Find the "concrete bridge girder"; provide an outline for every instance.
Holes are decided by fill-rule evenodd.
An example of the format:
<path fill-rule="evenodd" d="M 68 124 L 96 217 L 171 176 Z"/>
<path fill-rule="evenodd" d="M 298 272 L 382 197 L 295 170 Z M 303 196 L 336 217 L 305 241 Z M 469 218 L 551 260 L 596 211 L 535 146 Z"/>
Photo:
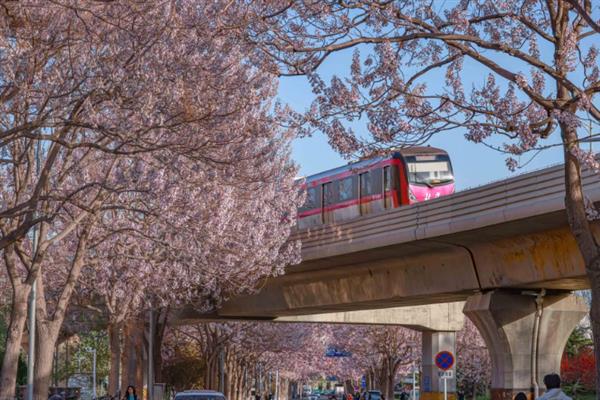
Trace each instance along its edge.
<path fill-rule="evenodd" d="M 464 307 L 465 302 L 453 302 L 410 307 L 401 307 L 380 309 L 318 314 L 276 317 L 273 321 L 278 322 L 315 323 L 352 324 L 385 325 L 399 325 L 419 331 L 460 331 L 464 325 L 464 315 L 462 311 Z"/>
<path fill-rule="evenodd" d="M 501 288 L 542 288 L 564 290 L 584 289 L 588 286 L 583 263 L 574 239 L 567 228 L 510 237 L 498 234 L 492 241 L 475 233 L 454 238 L 455 243 L 441 241 L 427 241 L 395 246 L 389 249 L 374 250 L 369 254 L 356 254 L 340 257 L 336 265 L 321 269 L 321 262 L 310 262 L 298 269 L 290 268 L 289 273 L 269 282 L 259 294 L 240 297 L 227 302 L 220 311 L 221 315 L 241 316 L 246 315 L 281 316 L 335 312 L 351 310 L 462 301 L 476 292 Z M 331 264 L 334 260 L 326 259 L 322 263 Z"/>

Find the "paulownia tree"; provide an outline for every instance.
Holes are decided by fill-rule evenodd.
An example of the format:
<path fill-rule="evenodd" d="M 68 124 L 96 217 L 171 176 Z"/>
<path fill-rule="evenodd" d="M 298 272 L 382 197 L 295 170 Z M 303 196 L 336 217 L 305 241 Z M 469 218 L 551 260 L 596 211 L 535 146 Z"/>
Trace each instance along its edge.
<path fill-rule="evenodd" d="M 457 364 L 456 369 L 457 388 L 468 398 L 476 399 L 479 394 L 486 393 L 490 386 L 491 382 L 491 360 L 489 352 L 483 339 L 475 326 L 470 320 L 466 319 L 465 325 L 461 331 L 457 332 L 456 343 Z"/>
<path fill-rule="evenodd" d="M 12 312 L 0 382 L 0 398 L 14 397 L 16 369 L 30 290 L 36 279 L 40 295 L 38 299 L 40 358 L 36 366 L 36 398 L 46 398 L 52 349 L 83 266 L 107 268 L 100 245 L 135 229 L 131 242 L 143 236 L 149 241 L 162 240 L 183 266 L 198 265 L 212 270 L 187 270 L 189 276 L 199 273 L 207 279 L 192 289 L 217 301 L 224 287 L 250 287 L 256 274 L 275 273 L 297 256 L 297 247 L 285 245 L 295 213 L 297 193 L 292 187 L 293 168 L 287 161 L 288 133 L 279 131 L 268 100 L 276 93 L 272 74 L 265 73 L 261 60 L 230 24 L 238 18 L 225 2 L 200 5 L 192 1 L 164 1 L 145 3 L 74 1 L 7 3 L 0 10 L 0 106 L 2 110 L 0 138 L 0 251 L 12 288 Z M 156 272 L 164 272 L 159 253 L 151 251 L 144 254 Z M 39 223 L 39 246 L 34 252 L 28 232 Z M 220 205 L 214 220 L 208 208 L 194 207 L 194 202 Z M 146 242 L 135 248 L 131 258 L 149 248 Z M 163 165 L 172 166 L 165 185 Z M 157 200 L 169 190 L 173 198 Z M 168 288 L 187 290 L 181 283 Z M 160 224 L 148 224 L 159 214 Z M 212 191 L 217 183 L 223 190 Z M 132 268 L 142 264 L 128 262 Z"/>
<path fill-rule="evenodd" d="M 438 132 L 462 129 L 469 140 L 488 144 L 508 154 L 507 163 L 511 169 L 518 166 L 515 156 L 544 148 L 549 138 L 556 136 L 564 151 L 565 202 L 569 225 L 582 255 L 593 294 L 591 314 L 594 336 L 596 358 L 600 358 L 600 249 L 588 218 L 591 211 L 582 187 L 582 165 L 600 169 L 595 156 L 581 147 L 579 138 L 600 125 L 600 110 L 597 96 L 600 91 L 600 73 L 597 43 L 600 37 L 599 4 L 592 0 L 463 0 L 452 2 L 436 2 L 425 0 L 281 1 L 272 3 L 266 12 L 257 6 L 253 11 L 260 16 L 248 34 L 250 40 L 261 46 L 283 74 L 307 74 L 316 97 L 308 113 L 296 115 L 296 122 L 304 125 L 307 131 L 318 129 L 325 133 L 334 148 L 346 155 L 396 146 L 419 144 Z M 319 66 L 333 54 L 353 49 L 354 53 L 348 73 L 344 77 L 334 76 L 328 84 L 319 77 Z M 369 134 L 357 135 L 344 123 L 349 121 L 365 121 Z"/>
<path fill-rule="evenodd" d="M 249 396 L 253 380 L 255 390 L 261 395 L 273 389 L 267 387 L 266 376 L 278 370 L 282 379 L 300 379 L 306 376 L 308 366 L 313 374 L 321 369 L 324 358 L 324 348 L 320 338 L 318 327 L 302 324 L 233 322 L 229 323 L 202 323 L 195 325 L 168 328 L 166 344 L 164 350 L 169 361 L 175 361 L 191 357 L 201 360 L 203 368 L 203 383 L 205 388 L 219 390 L 222 383 L 227 398 L 239 400 Z M 223 361 L 223 383 L 221 380 L 220 365 Z M 286 393 L 284 384 L 281 392 Z M 317 358 L 309 356 L 318 354 Z"/>
<path fill-rule="evenodd" d="M 407 372 L 414 362 L 418 362 L 421 335 L 417 332 L 403 327 L 378 325 L 372 326 L 357 325 L 355 326 L 349 325 L 347 326 L 335 326 L 335 336 L 343 348 L 352 353 L 351 357 L 348 361 L 354 368 L 358 369 L 359 375 L 366 374 L 367 380 L 371 388 L 378 389 L 388 398 L 394 398 L 394 388 L 399 373 Z"/>

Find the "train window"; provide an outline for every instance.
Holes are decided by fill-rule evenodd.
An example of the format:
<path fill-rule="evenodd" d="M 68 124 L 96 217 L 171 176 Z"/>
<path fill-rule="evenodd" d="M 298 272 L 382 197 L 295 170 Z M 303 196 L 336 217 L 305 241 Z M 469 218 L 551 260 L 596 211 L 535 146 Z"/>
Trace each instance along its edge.
<path fill-rule="evenodd" d="M 392 186 L 392 170 L 390 166 L 385 166 L 383 169 L 383 174 L 384 208 L 391 208 L 392 204 L 392 198 L 391 194 Z"/>
<path fill-rule="evenodd" d="M 348 177 L 348 178 L 343 179 L 338 182 L 339 190 L 339 197 L 340 201 L 346 201 L 351 199 L 355 197 L 354 192 L 353 178 L 352 177 Z"/>
<path fill-rule="evenodd" d="M 369 194 L 381 194 L 383 191 L 383 173 L 381 167 L 380 169 L 376 169 L 371 171 L 370 175 L 371 183 L 371 193 Z"/>
<path fill-rule="evenodd" d="M 453 182 L 454 179 L 452 169 L 448 155 L 432 155 L 430 156 L 409 156 L 405 157 L 408 169 L 408 179 L 410 183 L 426 185 L 431 186 L 431 185 L 446 184 Z"/>
<path fill-rule="evenodd" d="M 361 198 L 369 195 L 373 194 L 372 187 L 372 180 L 370 172 L 365 172 L 359 175 L 360 183 L 360 194 Z"/>
<path fill-rule="evenodd" d="M 391 190 L 392 188 L 392 176 L 391 171 L 392 171 L 390 166 L 384 166 L 383 171 L 384 191 L 387 192 Z"/>
<path fill-rule="evenodd" d="M 320 204 L 319 203 L 318 191 L 316 187 L 312 187 L 307 189 L 307 193 L 305 202 L 302 208 L 304 210 L 309 210 L 313 209 L 318 208 Z"/>
<path fill-rule="evenodd" d="M 323 189 L 323 205 L 325 206 L 330 205 L 335 203 L 335 196 L 334 185 L 330 182 L 322 185 Z"/>

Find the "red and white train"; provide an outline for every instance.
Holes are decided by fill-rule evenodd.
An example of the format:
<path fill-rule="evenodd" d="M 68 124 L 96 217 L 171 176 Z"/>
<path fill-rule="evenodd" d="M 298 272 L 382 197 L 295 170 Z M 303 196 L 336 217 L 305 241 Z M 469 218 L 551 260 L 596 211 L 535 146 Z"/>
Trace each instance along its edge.
<path fill-rule="evenodd" d="M 307 191 L 306 203 L 300 208 L 298 215 L 298 229 L 352 219 L 362 215 L 374 213 L 447 195 L 454 193 L 454 178 L 450 158 L 444 150 L 431 147 L 413 147 L 392 152 L 388 155 L 364 160 L 307 177 L 304 184 Z"/>

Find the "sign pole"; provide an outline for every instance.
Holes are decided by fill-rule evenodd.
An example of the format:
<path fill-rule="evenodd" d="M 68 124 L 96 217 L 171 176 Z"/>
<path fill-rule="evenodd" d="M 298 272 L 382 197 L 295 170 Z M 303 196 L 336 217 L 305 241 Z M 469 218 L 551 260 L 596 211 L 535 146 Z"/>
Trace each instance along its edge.
<path fill-rule="evenodd" d="M 443 378 L 444 384 L 444 400 L 448 400 L 447 391 L 447 377 L 445 377 Z"/>

